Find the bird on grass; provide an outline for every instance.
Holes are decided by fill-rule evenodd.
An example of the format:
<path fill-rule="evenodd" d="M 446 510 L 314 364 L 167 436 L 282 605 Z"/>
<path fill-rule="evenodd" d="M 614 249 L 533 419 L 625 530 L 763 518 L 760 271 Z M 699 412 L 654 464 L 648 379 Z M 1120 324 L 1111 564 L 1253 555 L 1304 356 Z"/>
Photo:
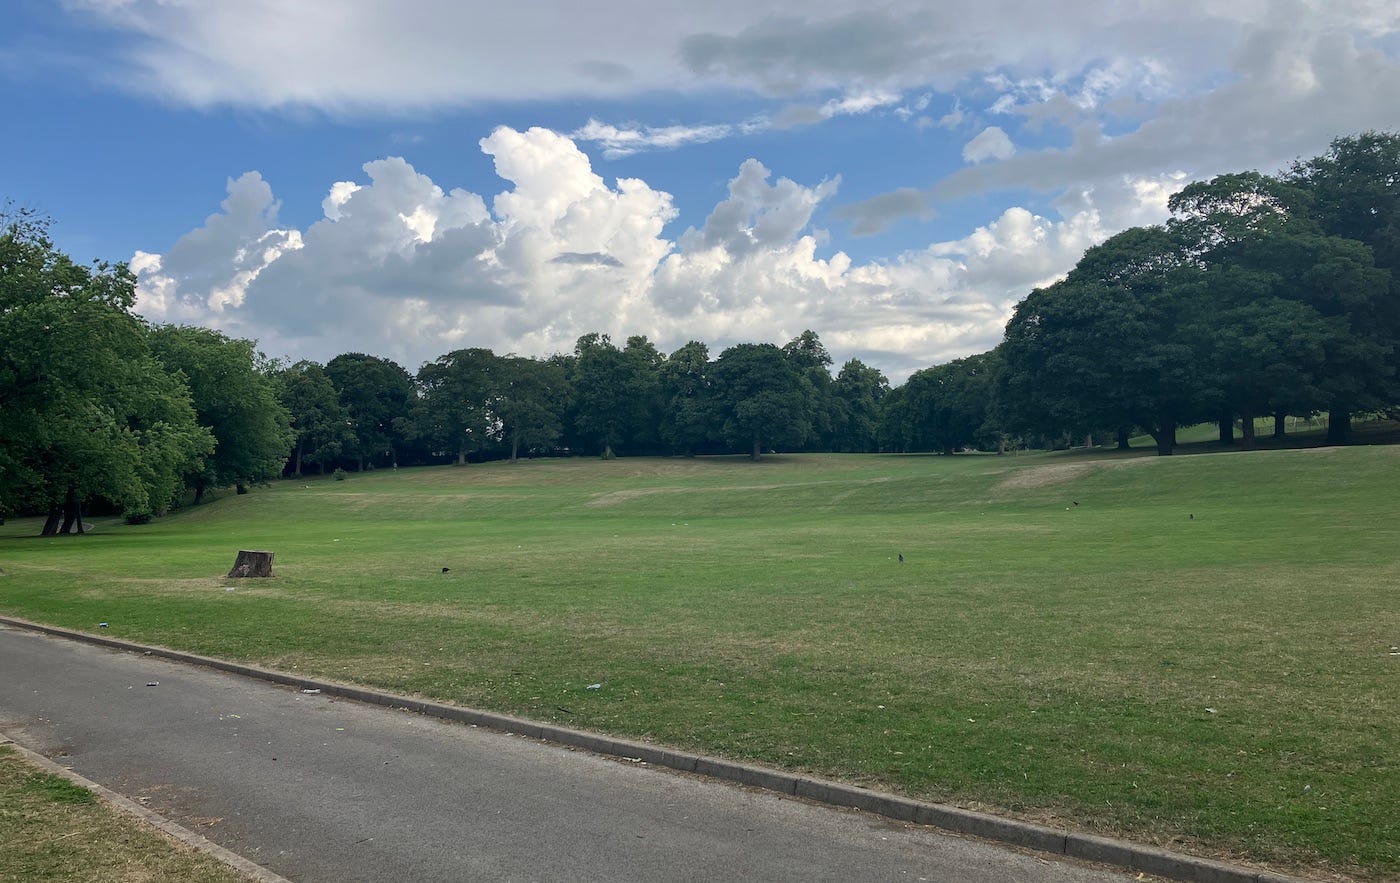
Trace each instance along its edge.
<path fill-rule="evenodd" d="M 450 569 L 449 567 L 442 567 L 441 569 L 441 573 L 447 573 L 451 570 Z"/>
<path fill-rule="evenodd" d="M 905 562 L 904 561 L 904 557 L 902 553 L 898 554 L 898 561 L 901 563 Z"/>

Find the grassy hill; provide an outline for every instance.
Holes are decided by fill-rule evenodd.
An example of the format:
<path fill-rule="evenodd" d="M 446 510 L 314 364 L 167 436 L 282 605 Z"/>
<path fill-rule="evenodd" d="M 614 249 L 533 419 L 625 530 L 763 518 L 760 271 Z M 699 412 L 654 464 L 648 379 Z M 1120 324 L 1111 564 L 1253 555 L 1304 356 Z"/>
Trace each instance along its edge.
<path fill-rule="evenodd" d="M 36 539 L 37 521 L 0 527 L 0 610 L 23 617 L 152 642 L 841 778 L 907 794 L 1275 866 L 1385 880 L 1400 875 L 1400 578 L 1400 448 L 1361 446 L 1164 458 L 1102 451 L 1010 456 L 777 456 L 756 464 L 732 458 L 539 461 L 405 470 L 280 483 L 137 527 L 102 521 L 88 537 Z M 222 580 L 239 548 L 276 551 L 276 580 Z"/>

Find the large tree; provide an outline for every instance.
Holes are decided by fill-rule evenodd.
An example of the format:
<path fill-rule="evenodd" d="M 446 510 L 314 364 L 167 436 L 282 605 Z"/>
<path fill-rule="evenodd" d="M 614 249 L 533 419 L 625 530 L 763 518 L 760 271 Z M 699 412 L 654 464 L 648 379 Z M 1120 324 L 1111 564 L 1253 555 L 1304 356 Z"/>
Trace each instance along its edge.
<path fill-rule="evenodd" d="M 570 389 L 564 368 L 556 362 L 509 355 L 501 358 L 495 384 L 495 411 L 501 423 L 504 439 L 510 450 L 510 462 L 517 462 L 521 449 L 547 445 L 555 441 L 562 431 L 562 414 L 569 401 Z"/>
<path fill-rule="evenodd" d="M 901 440 L 900 450 L 933 450 L 948 454 L 988 437 L 991 433 L 987 425 L 998 358 L 992 352 L 961 359 L 915 372 L 901 389 L 901 394 L 886 417 L 894 424 L 886 430 L 886 435 Z"/>
<path fill-rule="evenodd" d="M 1310 211 L 1310 194 L 1297 184 L 1252 172 L 1226 175 L 1189 185 L 1171 198 L 1172 224 L 1193 260 L 1195 272 L 1188 284 L 1195 289 L 1193 320 L 1205 344 L 1200 356 L 1208 379 L 1203 399 L 1220 414 L 1224 442 L 1233 416 L 1243 418 L 1248 443 L 1254 415 L 1264 413 L 1307 414 L 1326 406 L 1333 411 L 1334 441 L 1344 440 L 1351 409 L 1384 404 L 1389 373 L 1388 339 L 1376 332 L 1387 323 L 1384 311 L 1390 280 L 1387 272 L 1374 267 L 1370 248 L 1360 241 L 1327 234 Z"/>
<path fill-rule="evenodd" d="M 595 445 L 605 459 L 612 459 L 615 448 L 628 441 L 645 437 L 651 430 L 646 424 L 655 418 L 650 409 L 656 383 L 654 364 L 638 343 L 630 354 L 613 345 L 607 335 L 590 335 L 580 339 L 576 348 L 572 383 L 577 414 L 574 422 L 584 439 Z"/>
<path fill-rule="evenodd" d="M 832 386 L 830 398 L 832 429 L 832 449 L 841 452 L 870 452 L 879 448 L 879 423 L 881 403 L 890 390 L 888 379 L 878 369 L 867 366 L 858 359 L 851 359 L 843 365 Z"/>
<path fill-rule="evenodd" d="M 1351 413 L 1400 402 L 1400 282 L 1400 134 L 1369 132 L 1334 140 L 1325 154 L 1293 165 L 1285 178 L 1305 191 L 1311 199 L 1310 213 L 1325 234 L 1362 244 L 1368 252 L 1364 257 L 1353 252 L 1341 268 L 1354 276 L 1346 295 L 1319 309 L 1325 316 L 1341 315 L 1351 330 L 1351 352 L 1344 354 L 1349 368 L 1355 359 L 1370 360 L 1373 369 L 1362 378 L 1353 374 L 1342 379 L 1330 393 L 1328 441 L 1341 444 L 1349 440 Z M 1384 282 L 1378 285 L 1372 276 L 1356 286 L 1356 265 L 1368 260 L 1384 274 Z M 1325 279 L 1332 268 L 1323 265 L 1314 278 Z"/>
<path fill-rule="evenodd" d="M 758 460 L 765 446 L 799 448 L 806 442 L 812 432 L 812 414 L 815 392 L 809 379 L 798 369 L 781 349 L 771 344 L 739 344 L 723 351 L 709 372 L 716 401 L 716 415 L 723 437 L 731 446 L 749 451 L 751 459 Z"/>
<path fill-rule="evenodd" d="M 270 367 L 262 363 L 252 341 L 230 338 L 212 329 L 174 325 L 157 327 L 150 332 L 153 352 L 169 370 L 181 372 L 187 379 L 200 425 L 208 426 L 217 442 L 212 456 L 206 458 L 201 467 L 186 472 L 186 483 L 195 490 L 195 502 L 199 503 L 207 489 L 234 486 L 243 494 L 249 485 L 279 476 L 296 439 L 287 410 L 280 401 L 278 386 L 270 375 Z"/>
<path fill-rule="evenodd" d="M 296 438 L 292 458 L 292 475 L 301 476 L 303 465 L 314 464 L 323 473 L 326 464 L 333 462 L 355 441 L 348 416 L 340 403 L 337 392 L 321 365 L 313 361 L 301 360 L 277 372 L 275 378 L 278 382 L 280 400 L 288 412 Z"/>
<path fill-rule="evenodd" d="M 496 386 L 500 369 L 498 357 L 489 349 L 471 348 L 451 352 L 421 367 L 417 378 L 421 396 L 411 421 L 414 435 L 455 453 L 457 465 L 466 465 L 468 453 L 479 452 L 499 436 L 500 429 L 495 409 Z"/>
<path fill-rule="evenodd" d="M 172 503 L 181 486 L 180 477 L 214 449 L 212 436 L 197 423 L 184 378 L 171 374 L 151 355 L 145 326 L 131 312 L 136 280 L 123 264 L 80 266 L 55 248 L 47 233 L 47 222 L 23 211 L 0 212 L 0 511 L 36 511 L 47 514 L 43 534 L 81 533 L 83 501 L 95 496 L 114 502 L 130 513 L 161 512 Z"/>
<path fill-rule="evenodd" d="M 381 465 L 397 465 L 397 452 L 404 439 L 396 423 L 408 419 L 415 394 L 412 379 L 404 368 L 391 360 L 361 353 L 346 353 L 337 356 L 327 363 L 325 370 L 336 389 L 349 418 L 355 441 L 349 453 L 361 471 L 378 460 Z"/>
<path fill-rule="evenodd" d="M 689 456 L 712 437 L 713 398 L 709 376 L 710 365 L 708 348 L 703 342 L 690 341 L 670 355 L 660 368 L 659 386 L 662 403 L 660 417 L 660 437 L 671 452 Z"/>
<path fill-rule="evenodd" d="M 1058 430 L 1079 434 L 1105 427 L 1143 426 L 1153 435 L 1160 455 L 1172 454 L 1178 426 L 1202 417 L 1199 326 L 1192 322 L 1196 309 L 1185 281 L 1192 271 L 1180 238 L 1161 226 L 1129 229 L 1088 250 L 1065 280 L 1033 292 L 1015 308 L 1002 349 L 1006 366 L 998 388 L 999 410 L 1019 429 L 1053 435 Z"/>
<path fill-rule="evenodd" d="M 783 346 L 783 351 L 793 365 L 808 381 L 813 391 L 810 409 L 812 426 L 806 446 L 811 450 L 830 450 L 832 445 L 834 404 L 832 400 L 832 378 L 829 370 L 833 360 L 816 332 L 808 329 Z"/>

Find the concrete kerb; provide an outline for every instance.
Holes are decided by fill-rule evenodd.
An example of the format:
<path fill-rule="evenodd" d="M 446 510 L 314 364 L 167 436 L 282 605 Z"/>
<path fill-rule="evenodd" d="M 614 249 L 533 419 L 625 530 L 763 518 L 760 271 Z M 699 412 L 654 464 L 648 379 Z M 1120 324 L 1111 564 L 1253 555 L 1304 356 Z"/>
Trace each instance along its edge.
<path fill-rule="evenodd" d="M 291 881 L 227 849 L 151 810 L 90 780 L 9 738 L 0 731 L 0 746 L 8 746 L 28 761 L 46 772 L 59 776 L 74 784 L 89 790 L 106 803 L 152 826 L 181 843 L 207 854 L 259 883 L 291 883 Z"/>
<path fill-rule="evenodd" d="M 321 694 L 422 714 L 710 777 L 994 841 L 1192 883 L 1310 883 L 1304 879 L 1183 854 L 1121 840 L 1071 832 L 941 804 L 918 801 L 856 787 L 712 757 L 703 756 L 486 711 L 450 705 L 286 673 L 200 655 L 1 616 L 2 624 L 101 646 L 193 664 L 295 688 L 318 690 Z"/>

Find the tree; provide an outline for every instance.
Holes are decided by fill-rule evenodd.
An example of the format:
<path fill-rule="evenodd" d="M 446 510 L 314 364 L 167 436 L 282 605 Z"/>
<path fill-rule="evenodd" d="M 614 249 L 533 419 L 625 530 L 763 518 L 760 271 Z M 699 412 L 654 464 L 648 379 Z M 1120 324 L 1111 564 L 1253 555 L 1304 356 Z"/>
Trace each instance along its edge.
<path fill-rule="evenodd" d="M 720 422 L 722 435 L 731 446 L 748 449 L 752 460 L 760 459 L 764 444 L 773 447 L 799 447 L 805 443 L 812 431 L 812 405 L 815 394 L 809 379 L 796 368 L 781 349 L 771 344 L 739 344 L 725 350 L 711 368 L 710 377 L 715 391 L 716 417 Z"/>
<path fill-rule="evenodd" d="M 649 402 L 655 383 L 645 354 L 628 354 L 614 346 L 606 335 L 592 335 L 581 339 L 575 351 L 576 359 L 572 381 L 577 411 L 576 424 L 583 437 L 598 446 L 604 459 L 613 459 L 615 447 L 644 434 Z"/>
<path fill-rule="evenodd" d="M 801 334 L 783 346 L 783 351 L 789 360 L 809 382 L 813 391 L 810 407 L 812 426 L 808 441 L 808 447 L 814 449 L 830 449 L 833 430 L 832 378 L 829 369 L 833 360 L 815 331 L 805 329 Z"/>
<path fill-rule="evenodd" d="M 287 410 L 280 401 L 278 387 L 260 363 L 253 341 L 230 338 L 213 329 L 167 325 L 151 330 L 152 351 L 169 370 L 181 372 L 187 379 L 199 424 L 209 427 L 215 439 L 215 450 L 199 468 L 186 472 L 186 484 L 195 490 L 195 503 L 200 502 L 207 489 L 235 485 L 240 493 L 246 492 L 247 486 L 279 476 L 296 439 Z"/>
<path fill-rule="evenodd" d="M 903 387 L 898 410 L 890 415 L 901 423 L 897 431 L 902 437 L 904 450 L 931 449 L 950 454 L 987 436 L 987 424 L 992 395 L 992 382 L 997 368 L 996 357 L 990 352 L 915 372 Z"/>
<path fill-rule="evenodd" d="M 412 379 L 406 370 L 391 360 L 360 353 L 346 353 L 335 357 L 324 368 L 337 391 L 341 402 L 349 418 L 355 441 L 348 453 L 356 460 L 358 470 L 363 470 L 378 457 L 384 465 L 397 465 L 397 447 L 404 439 L 395 422 L 409 417 L 410 407 L 415 397 Z"/>
<path fill-rule="evenodd" d="M 469 453 L 482 451 L 500 433 L 494 406 L 499 360 L 490 349 L 470 348 L 451 352 L 421 367 L 418 376 L 421 397 L 412 419 L 413 433 L 455 453 L 457 465 L 465 465 Z"/>
<path fill-rule="evenodd" d="M 549 444 L 558 438 L 562 429 L 561 415 L 569 399 L 569 387 L 563 367 L 556 363 L 511 355 L 500 358 L 495 386 L 495 409 L 502 426 L 503 435 L 510 449 L 510 462 L 517 463 L 520 449 Z"/>
<path fill-rule="evenodd" d="M 660 426 L 663 404 L 661 381 L 661 369 L 666 360 L 649 339 L 642 335 L 633 335 L 628 337 L 622 351 L 629 364 L 632 375 L 632 391 L 639 401 L 639 414 L 628 442 L 638 452 L 657 452 L 661 451 Z"/>
<path fill-rule="evenodd" d="M 1352 372 L 1335 383 L 1329 403 L 1328 442 L 1341 444 L 1349 440 L 1351 412 L 1392 404 L 1400 399 L 1400 348 L 1394 344 L 1400 337 L 1400 235 L 1400 134 L 1369 132 L 1334 140 L 1324 155 L 1292 164 L 1285 180 L 1305 190 L 1311 199 L 1311 216 L 1326 234 L 1359 243 L 1367 249 L 1372 266 L 1385 274 L 1383 285 L 1370 281 L 1353 290 L 1340 311 L 1319 307 L 1323 315 L 1344 315 L 1352 333 L 1345 361 L 1369 360 L 1373 369 L 1360 378 Z M 1354 251 L 1349 264 L 1360 259 Z M 1326 269 L 1317 275 L 1325 278 Z"/>
<path fill-rule="evenodd" d="M 1172 197 L 1173 226 L 1200 268 L 1191 282 L 1200 292 L 1193 318 L 1207 344 L 1215 380 L 1207 385 L 1206 398 L 1221 414 L 1222 440 L 1226 440 L 1232 416 L 1249 414 L 1245 432 L 1251 433 L 1253 416 L 1266 398 L 1275 412 L 1307 413 L 1329 406 L 1335 419 L 1329 422 L 1334 441 L 1344 440 L 1352 408 L 1384 404 L 1393 364 L 1388 364 L 1389 339 L 1375 335 L 1387 322 L 1384 310 L 1389 273 L 1374 267 L 1370 249 L 1363 242 L 1327 234 L 1310 212 L 1310 194 L 1297 184 L 1253 173 L 1221 175 L 1211 181 L 1193 183 Z M 1269 339 L 1280 349 L 1260 350 Z M 1283 313 L 1292 318 L 1287 326 L 1277 320 Z M 1244 347 L 1245 352 L 1230 353 L 1228 346 Z"/>
<path fill-rule="evenodd" d="M 325 464 L 332 462 L 354 443 L 354 435 L 335 388 L 321 365 L 312 361 L 302 360 L 276 373 L 280 400 L 288 412 L 295 437 L 295 446 L 292 458 L 292 475 L 301 476 L 303 464 L 315 464 L 320 472 L 324 472 Z"/>
<path fill-rule="evenodd" d="M 669 356 L 660 368 L 659 387 L 662 401 L 659 435 L 671 451 L 690 456 L 711 437 L 713 399 L 709 376 L 710 365 L 707 345 L 697 341 L 689 341 Z"/>
<path fill-rule="evenodd" d="M 1130 228 L 1087 251 L 1065 280 L 1033 292 L 1019 304 L 1008 326 L 1003 347 L 1006 367 L 998 387 L 999 410 L 1021 430 L 1053 434 L 1061 430 L 1080 435 L 1102 427 L 1143 426 L 1153 435 L 1160 455 L 1172 454 L 1177 426 L 1201 416 L 1202 367 L 1197 357 L 1201 345 L 1191 320 L 1196 309 L 1185 281 L 1191 272 L 1180 238 L 1162 227 Z"/>
<path fill-rule="evenodd" d="M 858 359 L 851 359 L 843 365 L 832 387 L 831 393 L 832 449 L 841 452 L 870 452 L 879 449 L 880 404 L 890 390 L 889 382 L 879 370 L 866 365 Z"/>
<path fill-rule="evenodd" d="M 80 266 L 55 248 L 47 233 L 47 222 L 23 210 L 0 212 L 0 511 L 36 511 L 47 514 L 43 534 L 82 533 L 82 505 L 91 497 L 102 497 L 133 513 L 163 512 L 181 487 L 180 476 L 214 449 L 211 434 L 196 423 L 187 386 L 151 356 L 145 327 L 131 312 L 136 280 L 123 264 Z"/>

